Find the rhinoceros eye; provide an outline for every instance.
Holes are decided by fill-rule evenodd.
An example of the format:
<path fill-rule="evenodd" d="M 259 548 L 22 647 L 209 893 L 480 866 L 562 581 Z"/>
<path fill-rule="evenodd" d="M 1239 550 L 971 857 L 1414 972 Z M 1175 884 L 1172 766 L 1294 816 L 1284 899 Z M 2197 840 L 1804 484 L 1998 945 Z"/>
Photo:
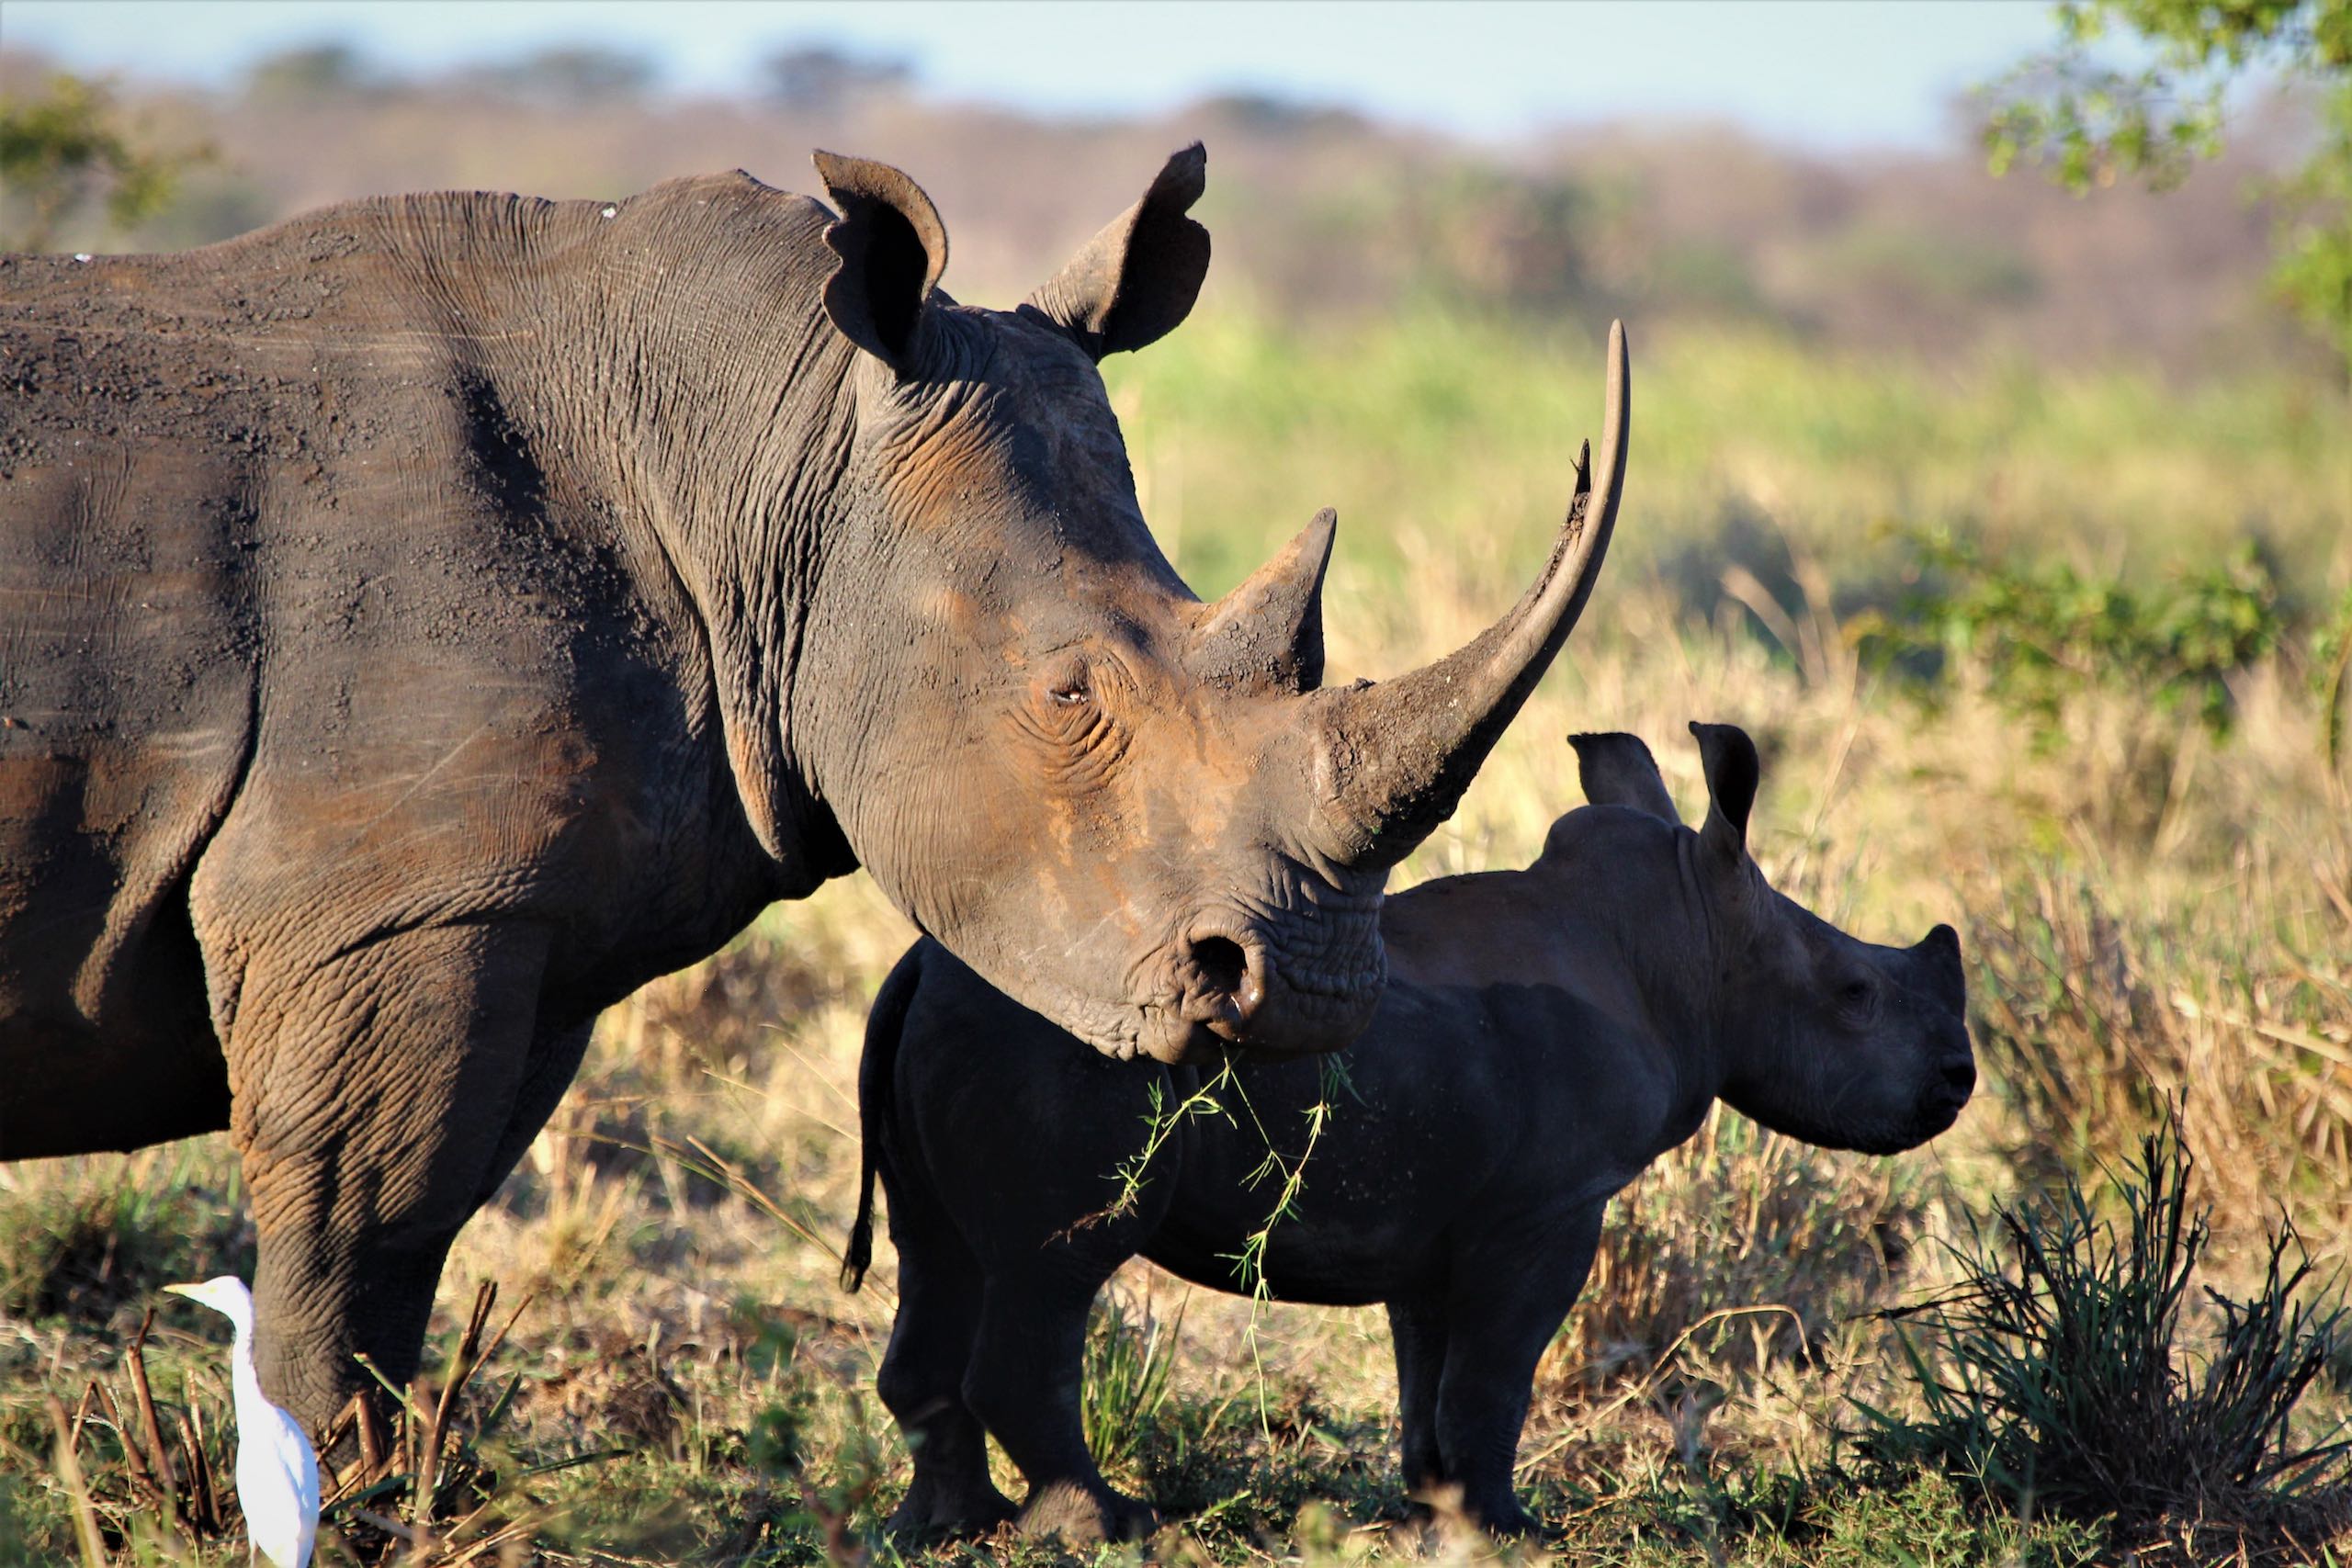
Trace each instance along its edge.
<path fill-rule="evenodd" d="M 1093 702 L 1094 693 L 1088 660 L 1075 650 L 1067 650 L 1049 660 L 1038 672 L 1038 687 L 1046 704 L 1056 709 L 1076 709 Z"/>
<path fill-rule="evenodd" d="M 1855 976 L 1847 979 L 1837 987 L 1835 994 L 1838 1005 L 1848 1016 L 1859 1020 L 1866 1020 L 1872 1011 L 1876 998 L 1876 988 L 1866 979 Z"/>
<path fill-rule="evenodd" d="M 1054 657 L 1034 669 L 1028 691 L 1013 722 L 1040 750 L 1037 760 L 1057 792 L 1069 793 L 1097 784 L 1125 752 L 1128 733 L 1116 716 L 1120 698 L 1119 668 L 1114 661 L 1102 661 L 1075 651 Z"/>

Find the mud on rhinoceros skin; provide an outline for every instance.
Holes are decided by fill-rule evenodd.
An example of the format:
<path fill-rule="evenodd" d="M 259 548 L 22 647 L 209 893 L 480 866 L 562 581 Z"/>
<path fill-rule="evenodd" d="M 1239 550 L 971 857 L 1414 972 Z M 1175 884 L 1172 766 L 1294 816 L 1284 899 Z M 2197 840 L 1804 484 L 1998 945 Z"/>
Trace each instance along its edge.
<path fill-rule="evenodd" d="M 1951 1125 L 1974 1084 L 1958 939 L 1945 925 L 1911 948 L 1877 947 L 1839 931 L 1770 888 L 1745 848 L 1757 753 L 1738 729 L 1696 725 L 1712 799 L 1702 829 L 1684 829 L 1647 748 L 1629 734 L 1575 737 L 1589 806 L 1559 819 L 1530 868 L 1441 879 L 1389 897 L 1383 914 L 1393 978 L 1371 1027 L 1344 1057 L 1350 1089 L 1322 1124 L 1295 1215 L 1273 1226 L 1264 1255 L 1265 1283 L 1277 1300 L 1388 1306 L 1401 1386 L 1404 1484 L 1418 1498 L 1452 1487 L 1471 1517 L 1502 1534 L 1532 1528 L 1511 1481 L 1536 1363 L 1583 1286 L 1610 1197 L 1694 1130 L 1716 1099 L 1779 1131 L 1818 1144 L 1891 1154 Z M 1086 1536 L 1148 1533 L 1157 1516 L 1108 1486 L 1085 1448 L 1079 1410 L 1081 1348 L 1091 1298 L 1120 1264 L 1138 1253 L 1192 1281 L 1231 1292 L 1248 1238 L 1265 1224 L 1264 1132 L 1295 1165 L 1321 1089 L 1318 1063 L 1250 1060 L 1234 1067 L 1252 1114 L 1188 1118 L 1159 1146 L 1131 1207 L 1114 1205 L 1110 1180 L 1145 1153 L 1155 1102 L 1174 1106 L 1200 1083 L 1198 1069 L 1105 1062 L 926 942 L 904 956 L 876 998 L 859 1080 L 867 1175 L 843 1276 L 854 1287 L 870 1260 L 873 1180 L 880 1176 L 899 1258 L 899 1306 L 877 1389 L 908 1436 L 916 1472 L 893 1524 L 914 1536 L 970 1532 L 1017 1517 L 1025 1529 Z M 983 1434 L 995 1436 L 1033 1489 L 1019 1510 L 989 1480 Z"/>
<path fill-rule="evenodd" d="M 1192 308 L 1208 259 L 1195 146 L 1026 303 L 1006 312 L 958 305 L 940 289 L 947 231 L 914 182 L 884 164 L 820 154 L 831 209 L 739 175 L 679 180 L 613 203 L 452 192 L 350 203 L 176 256 L 0 257 L 0 1159 L 131 1146 L 226 1126 L 242 1155 L 259 1233 L 257 1355 L 265 1391 L 315 1427 L 368 1380 L 354 1351 L 396 1382 L 412 1374 L 442 1260 L 458 1227 L 498 1185 L 571 1079 L 597 1012 L 650 978 L 712 953 L 764 906 L 864 865 L 925 931 L 1103 1051 L 1171 1057 L 1229 1042 L 1306 1052 L 1341 1045 L 1369 1015 L 1384 975 L 1375 914 L 1386 870 L 1444 810 L 1570 626 L 1606 548 L 1624 455 L 1621 344 L 1597 495 L 1577 503 L 1540 586 L 1506 619 L 1507 643 L 1361 693 L 1320 692 L 1317 604 L 1329 520 L 1216 605 L 1196 600 L 1150 539 L 1094 361 L 1150 344 Z M 1411 767 L 1332 776 L 1326 753 L 1434 681 L 1465 699 L 1410 735 Z"/>

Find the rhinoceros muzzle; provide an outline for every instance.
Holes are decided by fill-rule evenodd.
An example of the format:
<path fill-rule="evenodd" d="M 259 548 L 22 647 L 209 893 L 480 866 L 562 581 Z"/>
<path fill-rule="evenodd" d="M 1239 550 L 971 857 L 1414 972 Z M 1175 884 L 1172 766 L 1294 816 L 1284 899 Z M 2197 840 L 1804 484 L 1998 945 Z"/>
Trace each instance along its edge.
<path fill-rule="evenodd" d="M 1385 954 L 1379 937 L 1376 900 L 1363 900 L 1361 908 L 1339 911 L 1311 908 L 1297 919 L 1272 922 L 1232 912 L 1198 917 L 1170 949 L 1163 1000 L 1148 1010 L 1137 1044 L 1144 1054 L 1169 1064 L 1214 1058 L 1231 1046 L 1281 1054 L 1325 1053 L 1351 1042 L 1371 1020 L 1386 977 Z"/>
<path fill-rule="evenodd" d="M 1171 947 L 1158 1000 L 1148 1007 L 1136 1047 L 1163 1062 L 1194 1058 L 1232 1044 L 1269 1052 L 1327 1052 L 1345 1047 L 1370 1021 L 1386 978 L 1375 897 L 1379 882 L 1451 814 L 1476 773 L 1574 627 L 1597 582 L 1620 506 L 1630 434 L 1630 372 L 1623 328 L 1613 323 L 1607 344 L 1605 408 L 1597 471 L 1589 446 L 1577 464 L 1576 491 L 1544 570 L 1513 608 L 1469 644 L 1436 662 L 1385 682 L 1321 690 L 1323 647 L 1318 600 L 1333 537 L 1334 515 L 1327 511 L 1272 560 L 1201 615 L 1193 660 L 1197 674 L 1219 684 L 1283 691 L 1301 702 L 1293 755 L 1313 787 L 1292 826 L 1295 849 L 1317 868 L 1315 876 L 1290 887 L 1292 908 L 1196 916 Z M 1362 903 L 1338 890 L 1351 884 L 1375 890 Z"/>

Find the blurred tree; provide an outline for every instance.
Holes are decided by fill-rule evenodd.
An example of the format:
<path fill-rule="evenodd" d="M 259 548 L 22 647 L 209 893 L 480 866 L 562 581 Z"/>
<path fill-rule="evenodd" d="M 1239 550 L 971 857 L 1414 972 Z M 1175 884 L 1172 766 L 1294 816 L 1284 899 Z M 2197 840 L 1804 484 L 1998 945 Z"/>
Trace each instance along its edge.
<path fill-rule="evenodd" d="M 2213 155 L 2222 144 L 2223 89 L 2250 71 L 2271 70 L 2314 85 L 2321 96 L 2324 124 L 2319 142 L 2299 172 L 2268 186 L 2280 212 L 2274 230 L 2274 283 L 2299 316 L 2332 344 L 2352 372 L 2352 0 L 2063 0 L 2056 9 L 2062 41 L 2057 52 L 2028 62 L 1994 85 L 1984 140 L 1994 173 L 2004 173 L 2021 160 L 2047 167 L 2057 179 L 2077 192 L 2137 175 L 2159 189 L 2179 182 L 2196 158 Z M 2091 51 L 2116 28 L 2128 33 L 2154 53 L 2154 63 L 2134 72 L 2095 63 Z"/>
<path fill-rule="evenodd" d="M 373 91 L 383 84 L 355 47 L 337 40 L 288 49 L 265 56 L 249 68 L 245 79 L 246 95 L 258 101 L 297 101 Z"/>
<path fill-rule="evenodd" d="M 1362 114 L 1342 106 L 1253 90 L 1242 90 L 1214 95 L 1201 101 L 1193 112 L 1247 133 L 1273 137 L 1295 137 L 1326 132 L 1356 133 L 1369 130 L 1369 123 Z"/>
<path fill-rule="evenodd" d="M 519 59 L 463 73 L 460 84 L 529 101 L 562 107 L 583 107 L 639 98 L 651 84 L 655 73 L 651 62 L 638 54 L 602 46 L 582 44 L 546 48 Z"/>
<path fill-rule="evenodd" d="M 1592 197 L 1584 186 L 1561 175 L 1521 175 L 1485 166 L 1467 166 L 1435 182 L 1425 212 L 1434 257 L 1448 284 L 1467 300 L 1498 299 L 1542 310 L 1562 310 L 1587 299 L 1590 291 L 1586 253 L 1589 236 L 1597 222 Z"/>
<path fill-rule="evenodd" d="M 0 96 L 0 247 L 35 252 L 51 248 L 62 225 L 101 194 L 111 223 L 123 229 L 151 215 L 170 200 L 186 168 L 212 155 L 208 148 L 170 151 L 150 145 L 128 125 L 106 87 L 62 73 L 50 75 L 40 96 Z"/>
<path fill-rule="evenodd" d="M 1422 168 L 1410 180 L 1373 178 L 1323 187 L 1297 204 L 1290 218 L 1304 220 L 1297 258 L 1284 269 L 1328 299 L 1337 255 L 1376 257 L 1386 284 L 1453 309 L 1484 310 L 1498 305 L 1540 315 L 1607 306 L 1590 264 L 1594 241 L 1613 233 L 1623 214 L 1582 177 L 1562 172 L 1521 171 L 1465 160 Z"/>
<path fill-rule="evenodd" d="M 836 113 L 859 99 L 900 91 L 911 84 L 915 73 L 911 62 L 904 58 L 856 54 L 831 45 L 795 46 L 772 55 L 763 66 L 767 97 L 791 109 L 820 115 Z"/>
<path fill-rule="evenodd" d="M 2352 81 L 2339 82 L 2325 101 L 2324 141 L 2298 172 L 2275 186 L 2273 194 L 2286 210 L 2273 235 L 2278 257 L 2272 275 L 2282 293 L 2309 325 L 2330 337 L 2352 375 Z"/>

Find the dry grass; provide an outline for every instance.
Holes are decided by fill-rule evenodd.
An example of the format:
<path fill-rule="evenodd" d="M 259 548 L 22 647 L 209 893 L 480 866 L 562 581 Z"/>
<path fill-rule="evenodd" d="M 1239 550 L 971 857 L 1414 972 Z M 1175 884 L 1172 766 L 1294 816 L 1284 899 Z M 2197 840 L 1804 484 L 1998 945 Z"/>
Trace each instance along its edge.
<path fill-rule="evenodd" d="M 1638 442 L 1622 553 L 1586 626 L 1452 822 L 1399 879 L 1526 861 L 1553 817 L 1577 803 L 1566 731 L 1617 727 L 1646 735 L 1685 804 L 1704 798 L 1685 721 L 1735 719 L 1758 737 L 1766 763 L 1754 840 L 1779 884 L 1866 938 L 1909 942 L 1938 919 L 1962 927 L 1989 1086 L 1945 1140 L 1891 1163 L 1801 1149 L 1723 1116 L 1621 1201 L 1594 1286 L 1546 1365 L 1521 1479 L 1582 1561 L 1617 1564 L 2106 1562 L 2100 1526 L 2003 1518 L 1940 1479 L 1865 1485 L 1844 1467 L 1850 1397 L 1900 1408 L 1906 1383 L 1871 1310 L 1945 1283 L 1957 1218 L 2131 1147 L 2165 1094 L 2181 1094 L 2216 1236 L 2207 1266 L 2230 1289 L 2279 1207 L 2290 1209 L 2326 1275 L 2352 1256 L 2352 808 L 2322 761 L 2323 716 L 2298 639 L 2233 679 L 2234 728 L 2217 737 L 2120 681 L 2086 685 L 2041 737 L 1962 667 L 1926 703 L 1853 656 L 1847 623 L 1902 567 L 1837 544 L 1871 514 L 1901 513 L 1918 474 L 1949 494 L 1972 449 L 1878 451 L 1857 475 L 1829 442 L 1794 453 L 1751 450 L 1666 356 Z M 579 1083 L 502 1195 L 461 1236 L 444 1282 L 448 1310 L 493 1280 L 522 1310 L 454 1418 L 473 1434 L 510 1381 L 514 1392 L 479 1450 L 509 1508 L 532 1508 L 528 1555 L 550 1562 L 778 1563 L 891 1556 L 876 1528 L 905 1481 L 905 1455 L 869 1385 L 890 1315 L 889 1257 L 857 1297 L 833 1282 L 857 1174 L 854 1077 L 865 999 L 912 931 L 856 878 L 767 914 L 726 953 L 646 990 L 604 1020 Z M 1380 446 L 1374 389 L 1337 428 L 1274 432 L 1258 419 L 1253 358 L 1216 331 L 1123 385 L 1149 507 L 1201 588 L 1219 589 L 1320 503 L 1332 452 L 1367 454 L 1329 602 L 1335 674 L 1385 673 L 1455 643 L 1509 602 L 1539 549 L 1567 434 L 1593 422 L 1581 383 L 1542 344 L 1490 372 L 1503 385 L 1577 389 L 1458 454 L 1413 447 L 1407 391 L 1389 400 L 1398 444 Z M 1388 1557 L 1404 1550 L 1385 1325 L 1379 1312 L 1264 1307 L 1248 1354 L 1249 1303 L 1190 1291 L 1138 1265 L 1118 1282 L 1125 1318 L 1099 1326 L 1094 1363 L 1125 1390 L 1127 1471 L 1181 1520 L 1151 1551 L 1191 1562 Z M 57 1466 L 50 1394 L 72 1409 L 89 1383 L 128 1388 L 124 1354 L 161 1282 L 251 1264 L 232 1161 L 216 1137 L 164 1150 L 0 1169 L 0 1562 L 74 1560 L 84 1518 L 109 1562 L 232 1563 L 243 1545 L 134 1496 L 123 1452 L 92 1438 L 78 1484 Z M 2288 431 L 2244 458 L 2276 491 L 2314 604 L 2352 581 L 2352 528 L 2327 533 L 2343 463 Z M 220 1465 L 227 1400 L 216 1325 L 168 1305 L 144 1351 L 164 1426 L 190 1412 Z M 2097 559 L 2110 522 L 2059 452 L 1999 502 L 2010 535 Z M 1789 525 L 1772 552 L 1693 575 L 1741 483 Z M 2222 548 L 2233 522 L 2177 505 L 2154 521 L 2188 560 Z M 408 1549 L 349 1513 L 331 1517 L 326 1562 Z M 2352 1407 L 2351 1352 L 2308 1396 L 2319 1417 Z M 2238 459 L 2221 445 L 2169 458 L 2209 483 Z M 1368 345 L 1351 371 L 1438 350 Z M 621 1456 L 526 1477 L 531 1468 L 617 1449 Z M 1049 1548 L 1004 1545 L 1013 1562 L 1060 1561 Z"/>

